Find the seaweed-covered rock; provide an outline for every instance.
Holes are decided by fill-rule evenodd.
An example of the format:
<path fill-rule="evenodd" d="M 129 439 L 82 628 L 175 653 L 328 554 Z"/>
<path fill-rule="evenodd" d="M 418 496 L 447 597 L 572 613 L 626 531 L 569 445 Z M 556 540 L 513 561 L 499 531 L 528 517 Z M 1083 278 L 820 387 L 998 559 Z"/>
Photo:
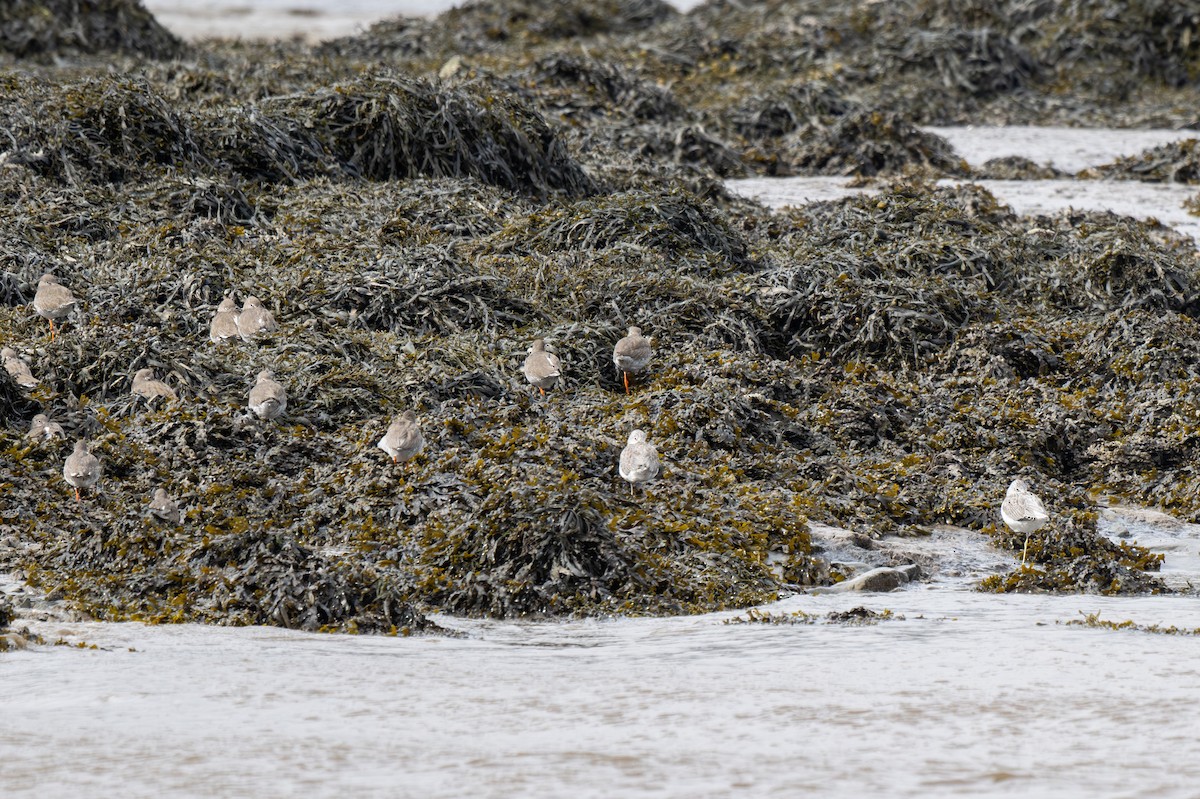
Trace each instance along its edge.
<path fill-rule="evenodd" d="M 1107 595 L 1120 595 L 1144 593 L 1170 593 L 1170 589 L 1150 573 L 1159 570 L 1163 557 L 1125 543 L 1113 543 L 1095 530 L 1095 513 L 1076 513 L 1031 534 L 1027 546 L 1024 534 L 1015 533 L 1005 528 L 994 535 L 1001 545 L 1015 552 L 1025 552 L 1031 565 L 1023 565 L 1006 576 L 992 576 L 983 582 L 982 589 L 1000 592 L 1020 591 L 1057 592 L 1085 591 Z"/>
<path fill-rule="evenodd" d="M 1050 165 L 1039 165 L 1027 158 L 1020 156 L 1008 156 L 1006 157 L 989 159 L 972 171 L 975 178 L 989 180 L 1044 180 L 1064 178 L 1069 176 L 1069 174 Z"/>
<path fill-rule="evenodd" d="M 487 183 L 522 192 L 540 194 L 559 191 L 569 196 L 581 196 L 594 190 L 588 177 L 569 156 L 543 117 L 519 101 L 503 95 L 476 97 L 460 90 L 440 90 L 422 81 L 407 78 L 375 76 L 308 96 L 269 101 L 267 114 L 280 114 L 285 119 L 301 118 L 320 132 L 323 146 L 357 174 L 380 181 L 415 176 L 472 176 Z"/>
<path fill-rule="evenodd" d="M 788 136 L 782 143 L 787 155 L 798 171 L 817 174 L 851 175 L 869 177 L 884 173 L 895 173 L 903 168 L 920 167 L 948 174 L 963 174 L 966 170 L 965 163 L 954 152 L 952 147 L 940 136 L 919 130 L 906 119 L 895 114 L 866 111 L 858 111 L 841 116 L 831 127 L 806 127 Z"/>
<path fill-rule="evenodd" d="M 0 9 L 0 51 L 19 57 L 31 57 L 75 53 L 117 52 L 151 58 L 173 58 L 183 53 L 184 48 L 180 40 L 159 24 L 139 0 L 9 0 Z"/>
<path fill-rule="evenodd" d="M 532 229 L 514 226 L 499 232 L 491 241 L 498 250 L 547 253 L 607 250 L 622 247 L 652 251 L 661 256 L 683 259 L 688 256 L 704 258 L 716 271 L 749 267 L 750 261 L 746 243 L 723 219 L 695 199 L 681 193 L 659 193 L 632 191 L 580 201 L 554 214 L 539 213 L 529 221 L 538 225 Z"/>
<path fill-rule="evenodd" d="M 525 81 L 540 103 L 568 119 L 574 119 L 580 115 L 602 112 L 628 115 L 635 119 L 660 121 L 678 118 L 683 110 L 669 89 L 649 83 L 612 63 L 589 57 L 555 53 L 537 61 L 529 71 Z"/>
<path fill-rule="evenodd" d="M 1193 184 L 1200 182 L 1200 142 L 1195 138 L 1154 147 L 1136 156 L 1120 158 L 1112 163 L 1091 168 L 1081 173 L 1081 177 L 1097 177 L 1105 179 L 1128 179 L 1152 182 L 1165 182 Z"/>
<path fill-rule="evenodd" d="M 151 165 L 187 170 L 201 164 L 205 158 L 189 125 L 155 88 L 142 80 L 101 78 L 88 80 L 74 86 L 39 110 L 33 124 L 42 129 L 31 132 L 22 149 L 38 153 L 27 157 L 30 164 L 40 171 L 70 182 L 87 181 L 120 183 Z"/>
<path fill-rule="evenodd" d="M 535 0 L 474 0 L 455 7 L 430 20 L 403 18 L 376 23 L 364 33 L 329 42 L 321 47 L 323 52 L 366 59 L 392 55 L 412 55 L 447 58 L 457 54 L 472 54 L 510 47 L 524 48 L 561 40 L 642 30 L 677 14 L 674 8 L 662 0 L 572 0 L 547 4 Z"/>
<path fill-rule="evenodd" d="M 732 110 L 732 121 L 735 132 L 749 140 L 758 140 L 782 137 L 797 130 L 847 113 L 855 107 L 826 82 L 798 82 L 779 87 L 766 93 L 748 97 Z"/>
<path fill-rule="evenodd" d="M 795 354 L 815 352 L 840 358 L 864 356 L 916 363 L 945 348 L 968 320 L 988 317 L 994 307 L 984 293 L 990 288 L 1011 283 L 1009 268 L 981 241 L 997 236 L 1010 217 L 983 196 L 938 189 L 928 195 L 923 188 L 897 184 L 878 197 L 861 197 L 811 206 L 805 210 L 805 234 L 799 237 L 792 262 L 761 274 L 759 294 L 770 319 L 787 341 L 788 351 Z M 854 228 L 864 212 L 873 219 L 866 236 L 827 241 L 807 235 L 808 226 Z M 911 236 L 914 231 L 937 229 L 937 235 Z"/>
<path fill-rule="evenodd" d="M 1191 124 L 1171 71 L 1188 62 L 1192 40 L 1150 42 L 1142 22 L 1163 18 L 1191 28 L 1178 9 L 1139 4 L 1130 42 L 1116 43 L 1112 2 L 1088 2 L 708 3 L 685 15 L 638 0 L 603 7 L 494 0 L 426 21 L 402 20 L 327 46 L 205 42 L 189 62 L 148 62 L 108 53 L 52 65 L 31 58 L 0 74 L 0 124 L 10 135 L 0 154 L 0 329 L 43 382 L 30 392 L 0 380 L 0 471 L 9 541 L 0 562 L 100 618 L 276 624 L 311 629 L 425 631 L 428 610 L 506 616 L 696 612 L 758 603 L 831 577 L 809 541 L 808 520 L 847 527 L 861 540 L 913 534 L 943 521 L 989 535 L 1004 484 L 1026 474 L 1056 514 L 1027 568 L 992 582 L 1022 590 L 1157 591 L 1151 555 L 1096 536 L 1089 496 L 1099 490 L 1194 517 L 1200 510 L 1194 243 L 1156 224 L 1094 211 L 1021 218 L 979 186 L 940 187 L 917 179 L 966 170 L 945 143 L 913 127 L 934 119 Z M 775 211 L 728 191 L 719 177 L 744 172 L 911 175 L 868 196 Z M 29 418 L 41 411 L 93 447 L 104 474 L 80 502 L 60 476 L 68 441 L 27 439 Z M 222 301 L 255 297 L 276 316 L 278 331 L 213 344 L 208 326 Z M 661 479 L 633 492 L 615 471 L 621 445 L 633 428 L 647 430 L 664 463 Z M 71 288 L 80 304 L 54 335 L 28 304 L 46 271 Z M 628 391 L 612 362 L 612 345 L 634 324 L 654 338 L 655 356 Z M 422 453 L 398 465 L 375 445 L 398 413 L 414 411 L 426 442 Z M 562 359 L 562 377 L 544 397 L 526 383 L 520 365 L 536 338 Z M 260 371 L 272 370 L 289 395 L 285 414 L 267 421 L 248 411 L 248 393 Z M 180 527 L 152 525 L 145 507 L 160 485 L 182 506 Z M 132 374 L 149 367 L 179 395 L 172 403 L 132 395 Z M 1104 61 L 1112 46 L 1151 54 L 1125 75 Z"/>

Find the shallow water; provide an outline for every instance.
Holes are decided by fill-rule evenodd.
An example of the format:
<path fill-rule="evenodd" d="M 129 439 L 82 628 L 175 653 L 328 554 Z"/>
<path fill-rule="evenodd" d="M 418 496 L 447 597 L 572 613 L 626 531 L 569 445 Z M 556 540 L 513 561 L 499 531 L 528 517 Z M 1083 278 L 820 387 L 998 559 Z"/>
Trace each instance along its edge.
<path fill-rule="evenodd" d="M 182 38 L 192 40 L 207 38 L 280 39 L 298 36 L 314 42 L 361 32 L 377 21 L 396 16 L 432 16 L 456 6 L 464 4 L 465 0 L 314 0 L 142 0 L 144 4 L 164 26 Z M 672 0 L 671 4 L 683 11 L 699 4 L 700 0 Z"/>
<path fill-rule="evenodd" d="M 1193 711 L 1200 703 L 1200 638 L 1063 625 L 1089 612 L 1116 621 L 1200 628 L 1200 604 L 1195 597 L 994 596 L 971 591 L 973 578 L 941 578 L 888 594 L 795 596 L 763 609 L 782 616 L 799 610 L 814 617 L 859 606 L 896 615 L 871 626 L 727 624 L 733 613 L 681 618 L 529 624 L 439 618 L 466 637 L 405 639 L 302 634 L 274 629 L 47 622 L 34 627 L 49 640 L 96 644 L 100 649 L 46 646 L 0 656 L 6 710 L 0 732 L 0 782 L 7 796 L 160 795 L 496 797 L 509 796 L 649 797 L 846 795 L 929 796 L 1195 796 L 1200 764 Z M 1134 538 L 1171 549 L 1174 576 L 1197 580 L 1199 528 L 1190 525 L 1150 526 L 1124 521 Z"/>
<path fill-rule="evenodd" d="M 1194 594 L 1167 597 L 995 596 L 971 590 L 979 576 L 1007 561 L 973 533 L 929 540 L 951 564 L 933 579 L 889 594 L 796 595 L 763 610 L 782 615 L 800 611 L 818 618 L 815 624 L 725 624 L 735 613 L 695 617 L 531 624 L 439 619 L 466 637 L 401 639 L 300 634 L 276 629 L 43 622 L 31 626 L 47 639 L 100 647 L 42 646 L 0 655 L 3 719 L 0 725 L 0 783 L 5 797 L 140 796 L 634 797 L 845 796 L 1196 797 L 1200 791 L 1200 750 L 1194 713 L 1200 702 L 1200 638 L 1066 625 L 1093 612 L 1108 620 L 1200 629 L 1200 603 Z M 1163 573 L 1179 589 L 1200 586 L 1200 526 L 1141 522 L 1120 515 L 1103 523 L 1113 537 L 1123 533 L 1168 554 Z M 1173 202 L 1138 183 L 1105 183 L 1098 201 L 1116 203 L 1134 196 L 1144 214 L 1166 218 Z M 737 189 L 789 204 L 802 201 L 797 185 L 842 192 L 841 182 L 739 181 Z M 824 624 L 824 614 L 858 606 L 896 615 L 873 626 Z M 1055 197 L 1054 182 L 1016 184 L 1005 202 Z"/>
<path fill-rule="evenodd" d="M 1187 213 L 1182 203 L 1200 193 L 1196 186 L 1109 180 L 975 180 L 1019 215 L 1051 214 L 1069 208 L 1080 210 L 1105 210 L 1142 219 L 1152 218 L 1200 242 L 1200 218 Z M 1039 164 L 1051 164 L 1074 172 L 1087 166 L 1097 166 L 1172 141 L 1195 138 L 1195 131 L 1140 130 L 1085 130 L 1062 128 L 1007 128 L 1005 127 L 929 128 L 946 137 L 968 162 L 977 167 L 989 158 L 1022 155 Z M 727 182 L 734 191 L 774 207 L 835 199 L 861 193 L 872 193 L 876 189 L 853 186 L 848 179 L 836 177 L 793 177 L 785 178 L 749 178 Z M 969 181 L 943 180 L 942 184 L 964 183 Z"/>
<path fill-rule="evenodd" d="M 1197 136 L 1197 132 L 1159 129 L 1089 129 L 1057 127 L 1011 126 L 966 126 L 962 127 L 930 127 L 926 129 L 947 139 L 961 157 L 977 167 L 989 159 L 1015 155 L 1026 157 L 1040 165 L 1051 165 L 1065 171 L 1074 172 L 1111 161 L 1119 156 L 1136 154 L 1147 148 Z"/>

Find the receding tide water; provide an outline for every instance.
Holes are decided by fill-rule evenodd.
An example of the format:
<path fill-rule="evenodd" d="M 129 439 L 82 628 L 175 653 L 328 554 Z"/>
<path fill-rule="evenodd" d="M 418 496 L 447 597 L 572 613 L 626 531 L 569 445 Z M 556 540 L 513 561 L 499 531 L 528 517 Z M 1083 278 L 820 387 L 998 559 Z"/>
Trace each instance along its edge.
<path fill-rule="evenodd" d="M 748 614 L 560 623 L 507 623 L 439 619 L 467 637 L 406 639 L 303 634 L 274 629 L 86 624 L 41 625 L 42 635 L 100 649 L 46 646 L 0 656 L 5 711 L 0 733 L 0 781 L 6 796 L 516 796 L 645 797 L 856 795 L 905 796 L 1196 796 L 1200 778 L 1195 710 L 1200 704 L 1200 637 L 1071 626 L 1086 614 L 1149 625 L 1200 628 L 1200 605 L 1194 596 L 1121 598 L 983 594 L 972 591 L 973 575 L 941 578 L 890 594 L 796 596 L 761 610 L 797 623 L 728 623 Z M 1167 560 L 1176 577 L 1197 575 L 1197 527 L 1180 525 L 1158 530 L 1128 522 L 1136 539 L 1185 544 Z M 860 606 L 892 615 L 866 627 L 827 623 L 827 614 Z"/>
<path fill-rule="evenodd" d="M 976 533 L 964 533 L 939 545 L 952 568 L 891 594 L 802 594 L 761 609 L 758 623 L 742 612 L 680 618 L 527 623 L 437 619 L 464 637 L 391 638 L 301 634 L 278 629 L 45 622 L 30 625 L 52 644 L 1 655 L 0 790 L 5 797 L 144 796 L 617 797 L 842 796 L 1200 797 L 1200 637 L 1084 625 L 1088 617 L 1160 628 L 1200 629 L 1200 604 L 1194 593 L 1161 597 L 991 595 L 972 590 L 982 574 L 1014 565 Z M 1104 528 L 1165 552 L 1164 574 L 1175 587 L 1200 586 L 1200 527 L 1133 516 L 1108 519 Z M 835 181 L 737 181 L 736 190 L 781 203 L 845 189 Z M 1000 198 L 1020 210 L 1031 200 L 1054 207 L 1053 182 L 1013 183 Z M 1105 183 L 1092 201 L 1116 203 L 1146 190 L 1141 184 Z M 1139 215 L 1166 218 L 1178 209 L 1162 198 L 1135 201 Z M 862 607 L 880 616 L 869 624 L 830 623 L 828 615 Z M 1040 162 L 1055 160 L 1052 138 L 1042 152 L 1022 153 Z"/>

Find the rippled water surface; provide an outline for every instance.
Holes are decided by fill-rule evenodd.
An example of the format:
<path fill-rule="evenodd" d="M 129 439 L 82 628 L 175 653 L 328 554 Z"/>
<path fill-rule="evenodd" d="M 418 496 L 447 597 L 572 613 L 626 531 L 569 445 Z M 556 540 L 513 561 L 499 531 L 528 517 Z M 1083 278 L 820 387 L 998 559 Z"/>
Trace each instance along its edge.
<path fill-rule="evenodd" d="M 0 730 L 0 780 L 5 796 L 502 796 L 650 797 L 848 795 L 913 796 L 1196 796 L 1200 775 L 1195 708 L 1200 706 L 1200 638 L 1064 624 L 1094 613 L 1110 620 L 1200 629 L 1200 605 L 1195 596 L 1121 598 L 980 595 L 965 578 L 942 578 L 889 594 L 796 596 L 762 609 L 785 619 L 800 610 L 816 623 L 729 624 L 735 613 L 696 617 L 528 624 L 440 619 L 466 637 L 408 639 L 314 635 L 272 629 L 49 623 L 37 627 L 45 637 L 100 647 L 46 646 L 0 656 L 5 715 Z M 1179 525 L 1160 530 L 1129 524 L 1135 538 L 1169 552 L 1167 569 L 1180 586 L 1198 576 L 1197 527 Z M 826 614 L 859 606 L 894 615 L 868 627 L 829 624 Z"/>

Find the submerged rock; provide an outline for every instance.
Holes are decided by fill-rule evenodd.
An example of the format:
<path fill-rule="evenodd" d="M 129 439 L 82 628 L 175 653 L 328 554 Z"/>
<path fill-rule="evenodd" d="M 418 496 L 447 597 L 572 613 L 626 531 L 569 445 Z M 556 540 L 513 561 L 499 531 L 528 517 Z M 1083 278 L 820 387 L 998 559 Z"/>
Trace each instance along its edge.
<path fill-rule="evenodd" d="M 908 583 L 920 575 L 919 567 L 912 565 L 900 568 L 886 567 L 879 567 L 841 582 L 825 588 L 815 589 L 816 593 L 871 592 L 886 592 L 895 590 Z"/>

